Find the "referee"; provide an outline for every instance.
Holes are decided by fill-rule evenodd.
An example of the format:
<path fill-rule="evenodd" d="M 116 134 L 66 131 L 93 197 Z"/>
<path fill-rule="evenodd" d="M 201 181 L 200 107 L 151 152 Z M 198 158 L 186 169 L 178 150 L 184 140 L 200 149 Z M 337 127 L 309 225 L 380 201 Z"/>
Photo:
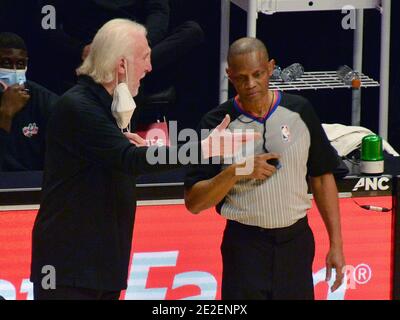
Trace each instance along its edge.
<path fill-rule="evenodd" d="M 344 261 L 336 184 L 332 172 L 337 166 L 335 154 L 310 103 L 302 97 L 268 89 L 270 77 L 274 68 L 274 60 L 269 60 L 267 49 L 262 42 L 254 38 L 243 38 L 234 42 L 229 49 L 227 74 L 238 95 L 222 104 L 205 115 L 201 121 L 199 129 L 214 128 L 227 113 L 232 118 L 229 129 L 253 129 L 264 137 L 255 143 L 254 150 L 244 155 L 254 163 L 254 170 L 248 175 L 239 175 L 240 164 L 204 165 L 193 165 L 188 172 L 185 182 L 185 202 L 188 209 L 194 214 L 216 205 L 217 212 L 227 219 L 221 247 L 223 262 L 222 299 L 314 299 L 312 270 L 315 248 L 314 238 L 307 220 L 307 211 L 311 206 L 307 191 L 307 178 L 309 178 L 317 205 L 329 235 L 330 248 L 326 258 L 326 281 L 331 279 L 332 268 L 336 269 L 336 279 L 331 289 L 335 290 L 342 284 Z"/>

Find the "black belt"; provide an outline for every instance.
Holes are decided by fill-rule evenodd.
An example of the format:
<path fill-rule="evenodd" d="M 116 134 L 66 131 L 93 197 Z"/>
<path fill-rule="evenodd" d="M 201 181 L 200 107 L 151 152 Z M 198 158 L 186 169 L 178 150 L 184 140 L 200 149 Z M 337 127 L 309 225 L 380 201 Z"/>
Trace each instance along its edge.
<path fill-rule="evenodd" d="M 287 241 L 292 239 L 303 232 L 309 227 L 307 215 L 292 225 L 287 227 L 277 228 L 262 228 L 262 227 L 243 224 L 233 220 L 227 220 L 227 229 L 232 230 L 230 231 L 248 232 L 261 234 L 267 238 L 267 239 L 278 243 Z"/>

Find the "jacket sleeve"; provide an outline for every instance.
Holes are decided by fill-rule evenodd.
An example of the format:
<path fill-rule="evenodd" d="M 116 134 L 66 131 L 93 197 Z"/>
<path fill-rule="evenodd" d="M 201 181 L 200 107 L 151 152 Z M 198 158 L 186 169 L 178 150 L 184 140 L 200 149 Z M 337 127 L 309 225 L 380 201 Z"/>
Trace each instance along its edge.
<path fill-rule="evenodd" d="M 108 168 L 112 168 L 130 174 L 137 175 L 147 173 L 152 173 L 174 169 L 186 164 L 185 160 L 180 162 L 177 156 L 176 156 L 181 148 L 188 148 L 188 143 L 182 146 L 172 147 L 137 147 L 128 140 L 121 131 L 117 128 L 112 119 L 103 112 L 99 112 L 99 109 L 89 105 L 73 108 L 72 119 L 65 123 L 72 123 L 71 131 L 60 134 L 73 134 L 72 144 L 75 153 L 79 156 Z M 192 150 L 198 150 L 199 143 L 194 143 L 190 146 Z"/>

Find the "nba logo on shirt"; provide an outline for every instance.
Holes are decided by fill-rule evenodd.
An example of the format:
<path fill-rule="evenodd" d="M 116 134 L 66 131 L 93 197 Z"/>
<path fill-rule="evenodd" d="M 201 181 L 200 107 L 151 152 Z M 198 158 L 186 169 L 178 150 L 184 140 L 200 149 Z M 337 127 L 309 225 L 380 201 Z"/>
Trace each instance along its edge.
<path fill-rule="evenodd" d="M 283 125 L 281 126 L 282 140 L 285 142 L 290 142 L 290 133 L 289 129 L 287 125 Z"/>
<path fill-rule="evenodd" d="M 38 134 L 39 129 L 36 124 L 37 123 L 30 123 L 30 124 L 22 129 L 22 131 L 25 137 L 31 138 L 34 135 Z"/>

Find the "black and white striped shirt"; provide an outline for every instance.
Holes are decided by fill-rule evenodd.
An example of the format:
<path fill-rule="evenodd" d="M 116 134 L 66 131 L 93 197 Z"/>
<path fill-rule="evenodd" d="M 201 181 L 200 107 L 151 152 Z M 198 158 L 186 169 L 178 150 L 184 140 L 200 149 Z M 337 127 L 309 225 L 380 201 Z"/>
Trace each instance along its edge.
<path fill-rule="evenodd" d="M 254 143 L 253 154 L 260 154 L 266 152 L 274 152 L 280 154 L 281 168 L 271 177 L 266 180 L 247 179 L 239 180 L 228 193 L 222 202 L 218 204 L 217 211 L 225 218 L 249 225 L 253 225 L 265 228 L 278 228 L 290 226 L 306 215 L 306 211 L 311 207 L 311 202 L 308 196 L 306 176 L 318 176 L 334 170 L 337 165 L 336 155 L 332 148 L 310 103 L 303 97 L 275 91 L 275 100 L 269 114 L 262 118 L 257 118 L 242 109 L 237 99 L 231 99 L 206 114 L 201 121 L 199 129 L 211 129 L 220 123 L 227 113 L 232 118 L 228 129 L 251 129 L 261 134 L 263 138 Z M 188 170 L 184 186 L 189 187 L 202 180 L 211 179 L 229 164 L 215 165 L 203 165 L 194 165 Z"/>

